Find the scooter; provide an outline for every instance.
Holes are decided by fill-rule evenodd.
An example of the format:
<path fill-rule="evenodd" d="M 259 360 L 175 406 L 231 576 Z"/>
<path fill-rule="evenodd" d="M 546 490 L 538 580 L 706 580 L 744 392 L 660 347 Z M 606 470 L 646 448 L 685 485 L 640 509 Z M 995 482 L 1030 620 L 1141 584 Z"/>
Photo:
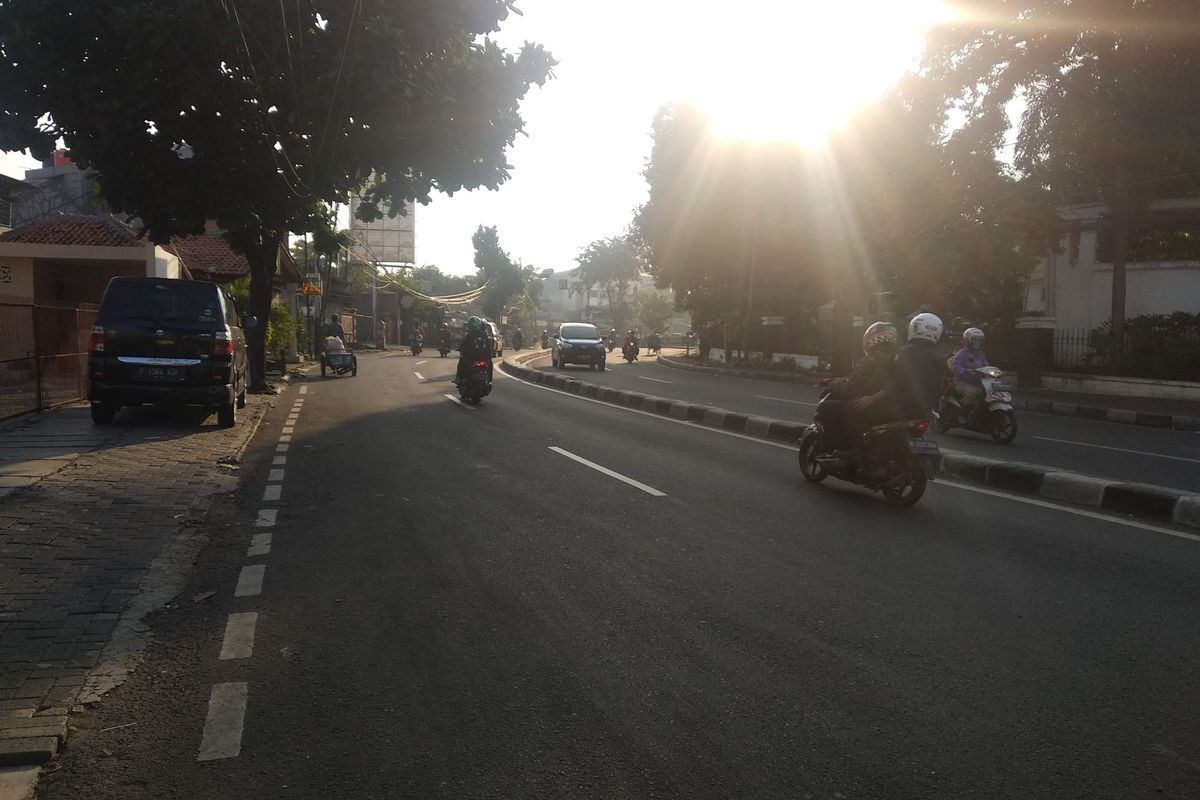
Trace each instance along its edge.
<path fill-rule="evenodd" d="M 483 398 L 489 394 L 492 389 L 492 381 L 489 375 L 489 363 L 485 360 L 477 360 L 473 364 L 469 374 L 459 386 L 460 397 L 466 403 L 473 405 L 479 404 Z"/>
<path fill-rule="evenodd" d="M 924 440 L 929 423 L 922 419 L 900 421 L 872 427 L 863 433 L 856 449 L 856 458 L 848 462 L 827 454 L 823 443 L 824 433 L 821 404 L 827 401 L 831 391 L 827 388 L 818 404 L 813 423 L 800 436 L 799 463 L 801 473 L 809 482 L 818 483 L 830 475 L 882 493 L 889 504 L 899 507 L 910 507 L 916 504 L 925 492 L 928 481 L 935 480 L 941 456 L 937 443 Z"/>
<path fill-rule="evenodd" d="M 420 355 L 423 349 L 423 340 L 419 337 L 413 337 L 410 342 L 410 346 L 413 357 Z"/>
<path fill-rule="evenodd" d="M 1018 431 L 1010 387 L 1000 380 L 1005 373 L 997 367 L 989 366 L 975 369 L 980 376 L 983 393 L 975 407 L 965 409 L 954 395 L 952 382 L 942 394 L 937 415 L 936 427 L 940 433 L 958 427 L 988 434 L 998 443 L 1009 444 L 1015 439 Z"/>
<path fill-rule="evenodd" d="M 623 348 L 622 355 L 628 363 L 633 363 L 638 357 L 640 350 L 639 346 L 636 344 L 626 344 Z"/>

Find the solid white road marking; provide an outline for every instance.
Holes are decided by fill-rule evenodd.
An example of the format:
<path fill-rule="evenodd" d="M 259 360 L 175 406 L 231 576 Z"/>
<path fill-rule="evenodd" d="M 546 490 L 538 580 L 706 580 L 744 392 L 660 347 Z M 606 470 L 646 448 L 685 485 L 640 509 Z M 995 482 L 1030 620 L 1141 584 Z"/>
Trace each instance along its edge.
<path fill-rule="evenodd" d="M 286 465 L 287 461 L 287 455 L 278 455 L 273 457 L 273 465 L 281 466 Z"/>
<path fill-rule="evenodd" d="M 250 546 L 247 553 L 248 558 L 263 556 L 269 554 L 271 549 L 272 534 L 269 532 L 253 535 Z"/>
<path fill-rule="evenodd" d="M 1058 505 L 1054 503 L 1030 497 L 1017 496 L 990 489 L 946 481 L 939 479 L 935 484 L 993 496 L 1017 502 L 1072 514 L 1111 523 L 1200 542 L 1200 535 L 1180 531 L 1082 509 Z"/>
<path fill-rule="evenodd" d="M 782 398 L 763 396 L 759 396 L 755 395 L 756 398 L 774 401 L 801 405 L 814 407 L 818 404 L 814 402 L 799 401 Z"/>
<path fill-rule="evenodd" d="M 235 597 L 254 596 L 261 594 L 266 565 L 262 564 L 244 566 L 239 574 L 237 585 L 235 589 Z"/>
<path fill-rule="evenodd" d="M 415 363 L 416 367 L 417 366 L 423 365 L 429 362 L 426 360 L 422 360 Z"/>
<path fill-rule="evenodd" d="M 649 377 L 645 376 L 638 376 L 639 378 L 644 380 L 662 383 L 668 384 L 672 383 L 672 381 L 654 378 Z"/>
<path fill-rule="evenodd" d="M 248 684 L 244 682 L 216 684 L 212 689 L 197 760 L 206 761 L 235 757 L 239 755 L 248 694 Z"/>
<path fill-rule="evenodd" d="M 559 447 L 552 446 L 548 449 L 609 476 L 641 490 L 653 496 L 659 497 L 666 496 L 664 493 L 652 487 L 590 461 Z"/>
<path fill-rule="evenodd" d="M 272 527 L 276 525 L 277 509 L 260 509 L 258 512 L 258 518 L 255 524 L 256 527 Z"/>
<path fill-rule="evenodd" d="M 1189 458 L 1136 450 L 1115 447 L 1040 436 L 1033 436 L 1029 438 L 1078 446 L 1095 448 L 1132 454 L 1192 463 L 1200 463 L 1200 459 Z"/>
<path fill-rule="evenodd" d="M 268 482 L 280 482 L 284 480 L 285 470 L 277 468 L 269 471 Z"/>
<path fill-rule="evenodd" d="M 289 448 L 289 444 L 278 444 L 276 447 L 276 452 L 283 453 L 287 453 Z"/>
<path fill-rule="evenodd" d="M 424 381 L 425 379 L 423 375 L 419 372 L 414 370 L 413 375 L 420 381 Z"/>
<path fill-rule="evenodd" d="M 307 394 L 309 387 L 307 386 L 301 386 L 299 389 L 299 393 L 302 395 Z"/>
<path fill-rule="evenodd" d="M 1200 535 L 1170 529 L 1050 502 L 1030 497 L 1019 496 L 985 488 L 956 483 L 939 478 L 933 485 L 990 495 L 998 498 L 1041 507 L 1117 525 L 1155 532 L 1186 539 L 1200 541 Z M 657 420 L 686 426 L 694 430 L 735 437 L 761 445 L 798 452 L 798 447 L 720 429 L 708 427 L 640 410 L 614 405 L 590 398 L 583 397 L 522 380 L 515 380 L 515 384 L 555 393 L 571 399 L 589 402 L 625 412 L 651 417 Z"/>
<path fill-rule="evenodd" d="M 238 612 L 229 615 L 219 656 L 219 660 L 226 660 L 247 658 L 252 656 L 253 652 L 255 633 L 258 614 L 254 612 Z"/>
<path fill-rule="evenodd" d="M 263 498 L 263 502 L 275 502 L 280 500 L 282 487 L 280 484 L 270 484 L 265 487 Z"/>
<path fill-rule="evenodd" d="M 449 394 L 442 395 L 447 399 L 465 409 L 474 411 L 476 409 L 472 406 L 468 405 L 464 403 L 459 399 Z"/>

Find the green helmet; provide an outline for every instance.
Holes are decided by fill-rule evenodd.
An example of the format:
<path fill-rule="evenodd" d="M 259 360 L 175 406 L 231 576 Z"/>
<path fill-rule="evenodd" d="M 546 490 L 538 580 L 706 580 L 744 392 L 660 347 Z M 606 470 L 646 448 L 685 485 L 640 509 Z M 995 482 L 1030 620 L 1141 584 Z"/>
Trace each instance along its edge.
<path fill-rule="evenodd" d="M 466 326 L 469 331 L 474 332 L 481 330 L 483 326 L 483 322 L 478 316 L 470 316 L 466 322 Z"/>

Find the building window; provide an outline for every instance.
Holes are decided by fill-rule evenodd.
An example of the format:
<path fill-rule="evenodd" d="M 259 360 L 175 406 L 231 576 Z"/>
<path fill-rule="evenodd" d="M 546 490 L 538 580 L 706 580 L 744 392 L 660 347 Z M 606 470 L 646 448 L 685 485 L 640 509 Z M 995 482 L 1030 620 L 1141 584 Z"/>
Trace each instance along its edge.
<path fill-rule="evenodd" d="M 12 227 L 12 205 L 10 201 L 0 198 L 0 227 Z"/>
<path fill-rule="evenodd" d="M 566 279 L 559 279 L 559 287 L 560 291 L 567 291 L 569 288 L 569 281 Z"/>

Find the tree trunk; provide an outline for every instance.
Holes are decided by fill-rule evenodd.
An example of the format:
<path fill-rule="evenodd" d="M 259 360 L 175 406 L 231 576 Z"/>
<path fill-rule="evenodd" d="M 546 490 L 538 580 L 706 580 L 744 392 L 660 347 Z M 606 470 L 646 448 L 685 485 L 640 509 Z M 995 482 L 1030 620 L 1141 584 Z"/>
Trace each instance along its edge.
<path fill-rule="evenodd" d="M 1130 220 L 1129 213 L 1123 209 L 1113 215 L 1112 248 L 1113 267 L 1110 323 L 1112 350 L 1110 356 L 1114 363 L 1120 362 L 1124 354 L 1124 329 L 1126 302 L 1126 268 L 1127 264 Z"/>
<path fill-rule="evenodd" d="M 272 242 L 271 244 L 259 245 L 249 248 L 246 254 L 250 267 L 250 314 L 257 317 L 258 323 L 253 329 L 247 331 L 250 389 L 257 391 L 266 390 L 266 338 L 270 317 L 273 290 L 272 285 L 276 270 L 279 244 Z"/>

